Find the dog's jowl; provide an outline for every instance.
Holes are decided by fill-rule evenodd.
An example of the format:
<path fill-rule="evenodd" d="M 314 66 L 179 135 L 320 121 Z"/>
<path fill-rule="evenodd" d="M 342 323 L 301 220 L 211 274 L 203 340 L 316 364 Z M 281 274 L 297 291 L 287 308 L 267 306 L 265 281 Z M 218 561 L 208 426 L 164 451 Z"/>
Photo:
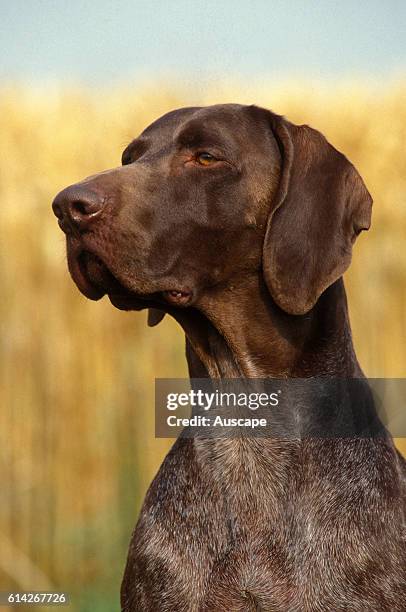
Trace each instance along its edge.
<path fill-rule="evenodd" d="M 319 132 L 307 126 L 298 126 L 263 108 L 233 104 L 175 110 L 158 119 L 128 145 L 122 156 L 122 166 L 96 174 L 58 193 L 52 208 L 67 239 L 68 267 L 77 286 L 91 300 L 107 295 L 114 306 L 124 310 L 149 309 L 149 324 L 157 325 L 166 313 L 174 317 L 185 331 L 187 359 L 191 378 L 296 378 L 362 379 L 363 375 L 354 352 L 342 275 L 350 265 L 355 238 L 370 227 L 372 200 L 357 170 Z M 377 436 L 209 437 L 178 438 L 150 488 L 132 538 L 121 593 L 123 612 L 229 612 L 262 610 L 272 612 L 400 612 L 406 610 L 406 465 L 384 429 Z M 307 396 L 298 404 L 293 396 L 286 414 L 311 426 L 317 412 Z"/>

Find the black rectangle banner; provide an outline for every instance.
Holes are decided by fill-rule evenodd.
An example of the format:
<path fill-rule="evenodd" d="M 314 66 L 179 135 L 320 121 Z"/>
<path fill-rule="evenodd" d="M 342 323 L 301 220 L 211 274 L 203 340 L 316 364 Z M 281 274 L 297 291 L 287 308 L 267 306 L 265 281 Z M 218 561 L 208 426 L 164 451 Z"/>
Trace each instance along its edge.
<path fill-rule="evenodd" d="M 264 437 L 294 439 L 311 437 L 326 438 L 342 438 L 388 436 L 406 437 L 406 379 L 326 378 L 282 379 L 155 379 L 155 435 L 160 438 L 201 436 L 206 437 Z"/>

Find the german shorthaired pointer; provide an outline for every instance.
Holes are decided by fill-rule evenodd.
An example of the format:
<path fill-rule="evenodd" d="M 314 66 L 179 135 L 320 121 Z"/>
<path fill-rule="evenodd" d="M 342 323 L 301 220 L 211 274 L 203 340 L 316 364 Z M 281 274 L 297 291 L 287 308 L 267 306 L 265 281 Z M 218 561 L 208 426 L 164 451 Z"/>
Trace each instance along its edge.
<path fill-rule="evenodd" d="M 95 175 L 61 191 L 52 206 L 66 237 L 69 269 L 78 288 L 93 301 L 106 294 L 115 307 L 125 310 L 149 309 L 149 324 L 156 325 L 167 312 L 184 328 L 190 377 L 231 378 L 359 378 L 363 376 L 354 351 L 342 276 L 349 265 L 356 235 L 370 226 L 372 200 L 360 176 L 350 162 L 311 127 L 294 125 L 284 118 L 260 107 L 227 104 L 179 109 L 159 118 L 125 148 L 121 166 Z M 400 612 L 406 610 L 406 465 L 387 433 L 376 437 L 279 439 L 265 438 L 208 440 L 178 438 L 150 488 L 132 539 L 121 594 L 123 612 L 232 612 L 261 610 L 271 612 Z"/>

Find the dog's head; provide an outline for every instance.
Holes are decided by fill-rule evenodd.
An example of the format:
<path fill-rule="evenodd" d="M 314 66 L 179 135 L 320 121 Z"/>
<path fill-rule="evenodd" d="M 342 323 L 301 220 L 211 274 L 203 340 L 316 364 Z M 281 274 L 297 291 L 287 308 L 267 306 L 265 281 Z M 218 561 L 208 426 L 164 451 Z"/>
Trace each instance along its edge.
<path fill-rule="evenodd" d="M 341 276 L 350 263 L 352 246 L 360 231 L 369 228 L 372 200 L 361 178 L 351 163 L 318 132 L 306 126 L 296 126 L 274 113 L 257 107 L 230 104 L 199 108 L 185 108 L 168 113 L 152 124 L 123 151 L 121 167 L 99 173 L 63 190 L 54 200 L 53 209 L 66 236 L 69 268 L 78 287 L 88 298 L 98 299 L 107 293 L 114 306 L 124 309 L 158 308 L 162 313 L 168 308 L 198 307 L 203 296 L 215 287 L 227 286 L 245 274 L 262 274 L 273 301 L 286 312 L 297 315 L 309 312 L 325 289 Z"/>

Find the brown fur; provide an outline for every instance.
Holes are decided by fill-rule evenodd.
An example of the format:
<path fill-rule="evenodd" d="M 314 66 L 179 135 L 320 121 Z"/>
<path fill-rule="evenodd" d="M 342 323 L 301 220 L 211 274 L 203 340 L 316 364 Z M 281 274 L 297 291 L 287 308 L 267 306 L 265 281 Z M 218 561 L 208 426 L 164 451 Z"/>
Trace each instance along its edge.
<path fill-rule="evenodd" d="M 53 207 L 67 238 L 69 268 L 81 291 L 94 300 L 107 293 L 114 305 L 125 310 L 150 308 L 150 324 L 157 324 L 165 312 L 175 317 L 186 332 L 188 368 L 192 377 L 362 377 L 353 347 L 342 275 L 350 263 L 352 246 L 360 231 L 369 227 L 372 200 L 352 164 L 311 127 L 294 125 L 267 110 L 237 105 L 220 105 L 206 108 L 187 108 L 169 113 L 148 127 L 123 153 L 123 166 L 94 176 L 64 190 L 55 199 Z M 179 439 L 167 456 L 149 490 L 131 541 L 121 598 L 123 612 L 202 612 L 262 610 L 272 612 L 397 612 L 406 611 L 406 554 L 405 545 L 406 467 L 388 435 L 372 438 L 336 439 Z M 206 150 L 218 160 L 206 167 L 198 164 L 196 155 Z M 299 415 L 308 419 L 312 408 L 307 405 Z"/>

